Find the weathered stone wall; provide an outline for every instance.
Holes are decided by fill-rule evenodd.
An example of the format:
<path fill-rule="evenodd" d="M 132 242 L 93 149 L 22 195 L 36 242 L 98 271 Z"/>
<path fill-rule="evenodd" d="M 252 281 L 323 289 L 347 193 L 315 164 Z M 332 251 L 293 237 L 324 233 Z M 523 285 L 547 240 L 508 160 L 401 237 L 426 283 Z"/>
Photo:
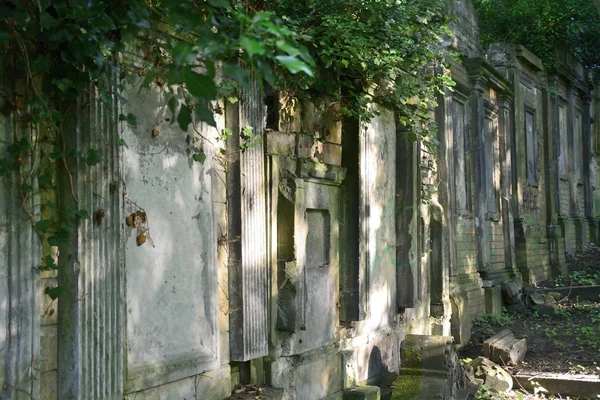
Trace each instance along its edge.
<path fill-rule="evenodd" d="M 479 39 L 479 29 L 476 15 L 473 4 L 471 0 L 461 0 L 448 2 L 449 13 L 454 17 L 452 27 L 453 36 L 450 38 L 451 42 L 451 46 L 457 50 L 462 54 L 469 58 L 478 57 L 483 54 Z"/>
<path fill-rule="evenodd" d="M 293 110 L 296 120 L 281 120 L 276 131 L 269 132 L 266 139 L 270 173 L 270 187 L 272 258 L 270 361 L 266 363 L 268 372 L 266 378 L 272 385 L 283 388 L 285 398 L 341 398 L 343 388 L 380 380 L 387 374 L 397 370 L 401 332 L 397 323 L 396 300 L 396 231 L 395 172 L 396 132 L 394 116 L 384 110 L 367 124 L 352 119 L 343 123 L 329 114 L 336 112 L 310 104 L 304 104 Z"/>
<path fill-rule="evenodd" d="M 547 75 L 539 59 L 520 46 L 492 46 L 489 51 L 491 63 L 512 82 L 515 109 L 514 152 L 516 163 L 512 175 L 512 184 L 515 195 L 514 212 L 518 267 L 524 279 L 534 283 L 548 278 L 564 269 L 564 252 L 573 253 L 579 251 L 591 240 L 590 219 L 586 217 L 586 204 L 591 200 L 585 200 L 586 180 L 584 172 L 586 162 L 585 127 L 590 125 L 580 99 L 586 97 L 586 88 L 580 68 L 567 59 L 559 75 Z"/>
<path fill-rule="evenodd" d="M 130 88 L 121 114 L 135 113 L 138 122 L 134 125 L 123 122 L 121 136 L 127 144 L 123 149 L 123 215 L 128 216 L 143 212 L 147 221 L 139 226 L 124 226 L 125 296 L 126 323 L 125 330 L 126 349 L 124 371 L 124 393 L 126 398 L 191 398 L 222 399 L 231 391 L 229 328 L 229 317 L 232 311 L 229 303 L 227 245 L 227 203 L 224 168 L 226 161 L 219 150 L 225 146 L 217 137 L 225 126 L 223 116 L 216 114 L 217 128 L 194 121 L 185 133 L 180 129 L 167 105 L 169 92 L 160 86 L 152 84 L 149 89 Z M 126 55 L 126 67 L 134 71 L 144 68 L 147 61 L 141 57 L 142 41 L 139 47 L 132 47 Z M 191 158 L 195 154 L 204 154 L 205 160 L 199 163 Z M 141 247 L 136 243 L 141 233 L 147 238 Z M 175 95 L 175 101 L 184 102 L 183 98 Z"/>
<path fill-rule="evenodd" d="M 182 132 L 168 108 L 165 88 L 155 84 L 141 91 L 130 81 L 127 102 L 106 106 L 90 100 L 90 107 L 70 118 L 75 149 L 101 145 L 106 156 L 102 168 L 84 169 L 75 178 L 75 189 L 87 209 L 108 211 L 102 227 L 82 222 L 61 277 L 46 272 L 39 289 L 60 282 L 69 286 L 59 308 L 37 290 L 39 276 L 30 273 L 29 265 L 38 263 L 39 249 L 30 229 L 15 223 L 10 186 L 1 185 L 0 210 L 1 281 L 0 300 L 0 371 L 12 387 L 24 387 L 44 398 L 92 398 L 131 399 L 182 398 L 225 399 L 237 383 L 266 383 L 282 390 L 285 399 L 342 399 L 346 389 L 359 385 L 379 384 L 400 370 L 406 337 L 447 343 L 468 344 L 473 316 L 501 311 L 500 284 L 513 277 L 536 283 L 564 270 L 565 252 L 574 253 L 593 240 L 600 200 L 598 174 L 600 124 L 591 124 L 591 117 L 600 114 L 597 90 L 592 98 L 582 68 L 565 56 L 561 73 L 549 77 L 538 59 L 520 46 L 493 46 L 483 58 L 472 2 L 463 0 L 450 7 L 458 19 L 450 46 L 462 52 L 465 60 L 450 67 L 456 87 L 439 98 L 435 119 L 439 129 L 437 155 L 421 143 L 411 143 L 391 112 L 374 105 L 379 114 L 369 121 L 342 118 L 336 105 L 301 103 L 277 93 L 266 104 L 256 85 L 244 90 L 237 104 L 214 104 L 216 128 L 199 123 Z M 127 49 L 122 67 L 144 75 L 143 40 Z M 264 142 L 242 150 L 241 130 L 250 125 Z M 1 135 L 13 134 L 12 121 L 2 117 Z M 117 120 L 117 114 L 136 113 L 137 124 Z M 232 129 L 226 144 L 218 138 L 223 128 Z M 204 162 L 193 161 L 192 154 L 205 154 Z M 59 180 L 58 193 L 69 187 Z M 140 219 L 128 226 L 128 215 Z M 33 373 L 21 375 L 33 363 Z M 18 311 L 23 319 L 10 319 Z"/>

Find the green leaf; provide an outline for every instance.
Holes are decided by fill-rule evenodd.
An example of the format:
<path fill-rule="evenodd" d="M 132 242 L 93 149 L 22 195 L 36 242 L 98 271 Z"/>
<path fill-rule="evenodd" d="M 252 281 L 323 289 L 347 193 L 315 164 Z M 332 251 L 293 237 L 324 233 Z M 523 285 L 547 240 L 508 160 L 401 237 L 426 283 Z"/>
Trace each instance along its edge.
<path fill-rule="evenodd" d="M 295 57 L 299 56 L 301 53 L 300 49 L 295 46 L 290 42 L 285 40 L 278 40 L 276 43 L 277 48 L 285 52 L 290 56 Z"/>
<path fill-rule="evenodd" d="M 42 56 L 38 56 L 38 57 L 31 61 L 30 66 L 33 72 L 49 73 L 49 65 L 47 59 Z"/>
<path fill-rule="evenodd" d="M 50 158 L 54 160 L 64 157 L 64 155 L 61 148 L 57 146 L 54 146 L 52 151 L 49 155 Z"/>
<path fill-rule="evenodd" d="M 64 233 L 68 235 L 70 233 L 74 231 L 76 227 L 73 223 L 67 222 L 61 222 L 59 225 L 59 233 Z"/>
<path fill-rule="evenodd" d="M 102 161 L 102 154 L 101 150 L 93 149 L 88 149 L 86 159 L 86 164 L 90 166 L 94 166 Z"/>
<path fill-rule="evenodd" d="M 172 115 L 172 120 L 176 119 L 175 118 L 176 112 L 179 105 L 179 103 L 175 96 L 171 96 L 167 104 L 168 108 L 170 111 Z"/>
<path fill-rule="evenodd" d="M 124 139 L 120 138 L 117 141 L 118 146 L 126 146 L 124 147 L 128 148 L 128 146 Z"/>
<path fill-rule="evenodd" d="M 192 45 L 188 43 L 182 42 L 180 41 L 175 44 L 172 49 L 171 52 L 173 59 L 176 65 L 184 65 L 193 64 L 196 60 L 196 54 Z"/>
<path fill-rule="evenodd" d="M 77 219 L 88 219 L 91 217 L 89 211 L 85 209 L 80 209 L 82 210 L 72 210 L 69 214 L 70 218 Z M 72 228 L 73 226 L 69 224 L 67 227 L 67 225 L 63 226 L 68 230 Z"/>
<path fill-rule="evenodd" d="M 74 88 L 73 83 L 70 79 L 64 78 L 62 79 L 53 79 L 52 83 L 62 92 L 64 93 L 68 91 L 69 89 Z"/>
<path fill-rule="evenodd" d="M 199 152 L 194 154 L 193 153 L 192 158 L 193 160 L 200 163 L 201 164 L 203 164 L 206 159 L 206 154 L 202 151 Z"/>
<path fill-rule="evenodd" d="M 42 232 L 44 233 L 48 231 L 53 224 L 53 221 L 48 219 L 44 220 L 41 220 L 36 223 L 37 228 Z"/>
<path fill-rule="evenodd" d="M 55 27 L 59 24 L 57 20 L 49 14 L 44 12 L 40 16 L 40 24 L 42 28 L 46 29 L 50 29 Z"/>
<path fill-rule="evenodd" d="M 58 269 L 58 267 L 55 262 L 53 257 L 49 255 L 47 255 L 44 260 L 45 264 L 42 266 L 41 267 L 42 270 L 54 270 Z"/>
<path fill-rule="evenodd" d="M 126 122 L 133 127 L 137 127 L 137 117 L 132 113 L 128 113 L 127 115 L 123 114 L 120 114 L 119 117 L 119 121 L 124 121 Z"/>
<path fill-rule="evenodd" d="M 64 230 L 59 230 L 59 231 L 54 234 L 54 235 L 49 237 L 47 241 L 49 246 L 66 247 L 68 246 L 69 232 Z"/>
<path fill-rule="evenodd" d="M 179 113 L 177 117 L 177 121 L 180 127 L 183 131 L 187 131 L 188 129 L 189 124 L 192 123 L 191 110 L 187 105 L 182 105 L 180 109 Z"/>
<path fill-rule="evenodd" d="M 223 65 L 222 71 L 224 75 L 236 81 L 240 86 L 244 87 L 248 87 L 249 83 L 249 71 L 238 64 L 231 63 L 227 63 Z"/>
<path fill-rule="evenodd" d="M 29 141 L 25 138 L 21 138 L 21 139 L 13 143 L 7 147 L 7 152 L 11 155 L 15 157 L 18 157 L 19 155 L 24 153 L 30 149 L 30 145 Z"/>
<path fill-rule="evenodd" d="M 250 38 L 244 35 L 240 40 L 240 45 L 243 50 L 251 57 L 255 55 L 263 55 L 266 51 L 266 47 L 260 42 L 256 40 Z"/>
<path fill-rule="evenodd" d="M 276 60 L 290 72 L 293 74 L 295 74 L 299 72 L 303 72 L 308 75 L 312 77 L 313 73 L 310 67 L 304 62 L 295 57 L 291 56 L 276 56 Z"/>
<path fill-rule="evenodd" d="M 98 45 L 103 57 L 108 57 L 111 55 L 111 51 L 108 47 L 105 42 L 98 42 Z"/>
<path fill-rule="evenodd" d="M 205 103 L 200 103 L 196 105 L 195 109 L 195 113 L 199 120 L 204 122 L 213 127 L 216 127 L 216 122 L 214 118 L 214 114 L 210 106 L 210 102 L 203 102 Z"/>
<path fill-rule="evenodd" d="M 186 86 L 189 92 L 195 97 L 207 99 L 216 99 L 217 89 L 213 79 L 206 75 L 200 74 L 195 72 L 190 69 L 185 69 L 185 80 Z"/>
<path fill-rule="evenodd" d="M 59 296 L 65 292 L 65 288 L 58 286 L 56 287 L 46 287 L 45 292 L 52 300 L 56 300 Z"/>

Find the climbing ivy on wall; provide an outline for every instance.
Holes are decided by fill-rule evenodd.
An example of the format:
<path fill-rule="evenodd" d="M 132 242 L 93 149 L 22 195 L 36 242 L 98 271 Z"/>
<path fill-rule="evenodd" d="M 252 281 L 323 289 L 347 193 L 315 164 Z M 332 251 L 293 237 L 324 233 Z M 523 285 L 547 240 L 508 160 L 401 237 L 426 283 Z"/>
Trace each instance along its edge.
<path fill-rule="evenodd" d="M 304 33 L 312 38 L 308 45 L 309 51 L 315 61 L 314 77 L 284 80 L 284 86 L 291 88 L 297 96 L 315 99 L 326 98 L 339 105 L 340 115 L 357 117 L 368 120 L 372 115 L 369 104 L 375 102 L 395 111 L 400 122 L 407 127 L 412 139 L 434 138 L 429 112 L 436 106 L 436 93 L 452 83 L 447 74 L 443 73 L 443 63 L 448 54 L 442 47 L 441 39 L 447 34 L 446 2 L 442 0 L 409 1 L 405 0 L 328 0 L 299 2 L 284 0 L 267 2 L 278 15 L 283 15 L 295 31 Z"/>
<path fill-rule="evenodd" d="M 479 26 L 481 30 L 481 40 L 484 48 L 495 42 L 501 42 L 522 44 L 543 60 L 546 66 L 552 68 L 556 67 L 555 47 L 562 47 L 573 53 L 588 68 L 596 70 L 600 69 L 600 18 L 597 10 L 592 0 L 474 0 L 479 20 Z"/>
<path fill-rule="evenodd" d="M 161 89 L 167 92 L 168 106 L 182 130 L 187 131 L 194 117 L 215 126 L 211 101 L 217 99 L 225 88 L 233 89 L 248 84 L 251 70 L 258 79 L 275 85 L 275 70 L 284 70 L 291 74 L 312 74 L 313 61 L 303 45 L 307 38 L 286 27 L 282 19 L 268 11 L 255 11 L 241 3 L 221 0 L 194 1 L 56 0 L 8 0 L 0 3 L 0 51 L 3 55 L 0 71 L 0 112 L 16 124 L 12 140 L 5 144 L 7 151 L 0 155 L 0 178 L 19 190 L 21 210 L 42 240 L 45 251 L 39 270 L 50 270 L 59 268 L 50 247 L 67 247 L 70 236 L 81 219 L 96 217 L 101 210 L 59 210 L 52 194 L 58 170 L 71 176 L 72 159 L 81 159 L 86 168 L 93 168 L 103 161 L 102 149 L 68 149 L 70 131 L 66 124 L 67 113 L 87 107 L 85 102 L 98 101 L 110 104 L 117 97 L 125 103 L 126 82 L 130 76 L 143 77 L 142 85 Z M 127 47 L 140 49 L 144 64 L 141 69 L 126 65 L 118 67 L 118 60 Z M 137 124 L 136 114 L 120 115 L 120 120 L 130 125 Z M 58 287 L 46 291 L 54 300 L 62 291 Z M 41 209 L 31 206 L 33 197 L 41 199 Z M 193 161 L 203 162 L 201 155 L 193 154 Z M 174 95 L 177 88 L 183 88 L 183 97 Z M 72 188 L 73 203 L 77 204 L 76 191 Z M 218 88 L 216 75 L 222 79 L 223 84 Z M 127 145 L 121 139 L 118 145 Z"/>
<path fill-rule="evenodd" d="M 26 206 L 36 190 L 53 190 L 57 164 L 65 174 L 69 174 L 70 159 L 79 159 L 92 168 L 103 161 L 102 149 L 73 149 L 67 147 L 69 132 L 65 125 L 67 113 L 81 106 L 83 97 L 109 104 L 116 98 L 126 102 L 127 79 L 132 76 L 142 80 L 142 86 L 158 88 L 166 93 L 167 105 L 182 130 L 187 131 L 194 118 L 215 126 L 213 100 L 225 97 L 233 98 L 240 87 L 248 85 L 251 74 L 265 87 L 286 91 L 291 97 L 332 103 L 340 118 L 347 116 L 368 120 L 375 114 L 370 105 L 375 102 L 395 111 L 401 124 L 405 125 L 410 140 L 422 139 L 431 144 L 435 142 L 430 118 L 438 92 L 451 83 L 443 64 L 445 55 L 441 42 L 448 32 L 444 0 L 327 0 L 298 2 L 291 0 L 256 1 L 210 0 L 7 0 L 0 3 L 0 52 L 4 55 L 1 67 L 0 112 L 20 125 L 20 131 L 7 146 L 7 152 L 0 155 L 0 178 L 19 188 L 23 210 L 47 247 L 66 246 L 70 234 L 82 218 L 95 218 L 99 210 L 69 210 L 66 216 L 58 215 L 52 194 L 42 194 L 42 217 Z M 120 56 L 130 45 L 140 49 L 143 66 L 119 65 Z M 45 253 L 40 269 L 57 269 L 55 258 Z M 120 115 L 120 120 L 135 126 L 136 114 Z M 61 292 L 54 289 L 49 295 L 54 298 Z M 194 160 L 202 163 L 205 158 L 198 156 Z"/>

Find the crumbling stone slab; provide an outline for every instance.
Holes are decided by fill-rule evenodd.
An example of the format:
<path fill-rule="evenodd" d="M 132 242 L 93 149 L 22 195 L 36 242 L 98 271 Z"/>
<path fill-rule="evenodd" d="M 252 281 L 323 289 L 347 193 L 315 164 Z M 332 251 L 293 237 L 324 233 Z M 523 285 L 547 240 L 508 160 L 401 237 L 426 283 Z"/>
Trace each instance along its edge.
<path fill-rule="evenodd" d="M 524 359 L 527 351 L 526 339 L 516 339 L 513 333 L 509 329 L 505 329 L 484 342 L 484 355 L 493 361 L 502 364 L 515 364 Z"/>
<path fill-rule="evenodd" d="M 541 315 L 549 315 L 553 314 L 556 310 L 556 301 L 549 293 L 541 292 L 536 290 L 534 291 L 530 291 L 527 296 L 527 300 L 529 307 L 536 311 Z"/>
<path fill-rule="evenodd" d="M 594 286 L 586 286 L 564 287 L 559 287 L 548 289 L 541 289 L 541 291 L 549 291 L 555 293 L 553 296 L 558 301 L 563 298 L 567 297 L 570 299 L 574 299 L 579 298 L 582 300 L 593 301 L 597 301 L 600 297 L 600 285 L 596 285 Z"/>
<path fill-rule="evenodd" d="M 527 390 L 534 390 L 537 385 L 544 388 L 551 394 L 559 394 L 562 396 L 572 396 L 578 398 L 595 398 L 600 392 L 600 377 L 591 375 L 580 375 L 558 374 L 549 373 L 521 374 L 514 375 L 514 381 Z"/>
<path fill-rule="evenodd" d="M 502 283 L 502 291 L 507 304 L 515 304 L 521 302 L 521 294 L 523 287 L 523 282 L 517 278 L 507 280 Z"/>
<path fill-rule="evenodd" d="M 470 364 L 473 369 L 474 375 L 476 379 L 481 379 L 483 382 L 483 386 L 487 389 L 494 390 L 500 393 L 511 390 L 513 386 L 513 381 L 510 374 L 494 362 L 484 357 L 479 357 L 474 360 Z"/>

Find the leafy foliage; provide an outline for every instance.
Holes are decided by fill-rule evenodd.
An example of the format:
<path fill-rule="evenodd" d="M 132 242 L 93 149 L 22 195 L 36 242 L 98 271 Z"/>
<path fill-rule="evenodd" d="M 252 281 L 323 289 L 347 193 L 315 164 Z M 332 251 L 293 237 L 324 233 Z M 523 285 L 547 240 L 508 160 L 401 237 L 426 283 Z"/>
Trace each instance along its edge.
<path fill-rule="evenodd" d="M 0 51 L 5 57 L 1 66 L 3 81 L 15 83 L 0 90 L 0 112 L 6 116 L 17 117 L 27 134 L 8 145 L 6 155 L 0 155 L 0 178 L 8 180 L 21 190 L 23 208 L 34 228 L 49 246 L 66 247 L 81 218 L 91 218 L 86 210 L 64 211 L 54 206 L 52 192 L 58 164 L 68 176 L 75 159 L 82 168 L 94 168 L 104 160 L 100 148 L 68 149 L 69 133 L 65 123 L 67 113 L 86 108 L 89 102 L 98 101 L 110 104 L 116 98 L 126 102 L 127 81 L 138 80 L 145 87 L 161 90 L 171 115 L 170 121 L 189 133 L 186 137 L 188 157 L 201 164 L 207 158 L 191 132 L 195 120 L 215 126 L 214 100 L 222 97 L 235 104 L 239 88 L 248 86 L 251 77 L 256 78 L 260 85 L 289 92 L 293 97 L 331 104 L 338 118 L 345 116 L 367 120 L 376 113 L 370 104 L 377 103 L 394 111 L 410 133 L 409 139 L 433 139 L 430 118 L 438 91 L 451 82 L 443 67 L 444 53 L 440 39 L 446 32 L 445 0 L 355 0 L 343 1 L 331 0 L 298 2 L 290 0 L 261 1 L 243 0 L 7 0 L 0 3 Z M 241 150 L 262 145 L 262 138 L 249 127 L 243 127 Z M 41 217 L 25 207 L 35 190 L 43 191 Z M 118 65 L 119 55 L 140 51 L 143 61 Z M 137 116 L 131 113 L 119 115 L 119 121 L 131 127 L 137 127 Z M 56 269 L 57 265 L 46 254 L 40 270 Z M 54 299 L 62 292 L 58 288 L 46 290 Z M 233 133 L 224 130 L 221 140 Z M 117 145 L 128 146 L 120 138 Z"/>
<path fill-rule="evenodd" d="M 600 51 L 598 47 L 600 40 L 600 18 L 592 0 L 474 0 L 480 23 L 482 44 L 486 46 L 494 42 L 504 42 L 521 44 L 528 48 L 544 61 L 545 65 L 552 68 L 556 66 L 555 47 L 564 47 L 575 54 L 586 67 L 596 69 L 600 68 Z"/>
<path fill-rule="evenodd" d="M 294 90 L 297 96 L 338 102 L 341 115 L 369 119 L 373 114 L 370 103 L 378 103 L 396 112 L 401 123 L 412 130 L 413 139 L 430 134 L 429 112 L 436 106 L 435 98 L 438 90 L 452 83 L 447 76 L 434 70 L 436 66 L 441 67 L 446 54 L 441 46 L 441 36 L 448 32 L 443 0 L 404 1 L 388 0 L 353 0 L 341 2 L 336 0 L 298 2 L 279 0 L 272 7 L 280 15 L 284 16 L 294 29 L 311 37 L 309 51 L 316 63 L 314 78 L 287 79 L 283 85 Z"/>

